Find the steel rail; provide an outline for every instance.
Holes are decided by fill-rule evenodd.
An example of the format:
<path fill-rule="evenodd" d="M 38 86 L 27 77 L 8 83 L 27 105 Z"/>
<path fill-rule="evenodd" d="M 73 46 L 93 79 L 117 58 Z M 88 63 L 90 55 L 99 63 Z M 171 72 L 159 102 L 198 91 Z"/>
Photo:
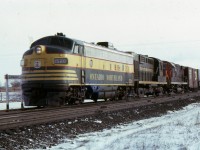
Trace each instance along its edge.
<path fill-rule="evenodd" d="M 98 104 L 93 103 L 84 105 L 60 107 L 43 109 L 39 109 L 24 111 L 17 111 L 15 112 L 13 111 L 5 113 L 0 113 L 0 130 L 4 130 L 22 127 L 25 126 L 29 126 L 38 124 L 42 124 L 59 121 L 64 120 L 77 118 L 85 116 L 94 115 L 96 115 L 100 113 L 104 113 L 114 111 L 119 111 L 125 109 L 129 109 L 134 108 L 132 109 L 142 106 L 146 106 L 165 103 L 169 103 L 176 100 L 183 100 L 195 97 L 199 97 L 200 96 L 200 92 L 195 92 L 197 93 L 192 93 L 180 95 L 176 95 L 168 97 L 158 98 L 160 97 L 154 98 L 143 98 L 139 99 L 136 101 L 131 100 L 125 101 L 117 101 L 113 102 L 97 103 Z"/>

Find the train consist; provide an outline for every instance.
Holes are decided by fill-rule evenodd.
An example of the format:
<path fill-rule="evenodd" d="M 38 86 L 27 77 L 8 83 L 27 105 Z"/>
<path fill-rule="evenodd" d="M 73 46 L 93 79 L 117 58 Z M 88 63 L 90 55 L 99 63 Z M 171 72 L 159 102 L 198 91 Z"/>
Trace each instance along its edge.
<path fill-rule="evenodd" d="M 129 96 L 154 95 L 158 95 L 166 93 L 169 94 L 172 92 L 183 92 L 189 90 L 196 90 L 199 86 L 199 70 L 190 67 L 182 66 L 167 61 L 163 61 L 156 58 L 150 57 L 132 52 L 127 52 L 116 50 L 111 43 L 107 42 L 89 43 L 65 37 L 61 32 L 54 36 L 49 36 L 39 39 L 31 44 L 30 49 L 25 52 L 21 61 L 22 71 L 22 94 L 26 106 L 37 106 L 58 105 L 73 104 L 78 102 L 83 103 L 85 99 L 91 99 L 96 102 L 98 99 L 113 100 L 119 100 Z"/>

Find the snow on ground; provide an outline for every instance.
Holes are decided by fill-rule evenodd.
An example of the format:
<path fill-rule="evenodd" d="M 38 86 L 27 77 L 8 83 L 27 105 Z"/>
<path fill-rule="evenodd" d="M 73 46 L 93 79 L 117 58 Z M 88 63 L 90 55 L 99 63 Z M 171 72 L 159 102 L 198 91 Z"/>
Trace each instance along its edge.
<path fill-rule="evenodd" d="M 22 100 L 21 96 L 21 92 L 19 91 L 17 92 L 9 92 L 9 109 L 20 109 L 21 107 L 21 98 Z M 6 92 L 0 92 L 0 110 L 4 110 L 7 109 L 6 102 L 7 102 L 6 99 Z M 24 106 L 24 108 L 30 108 L 32 107 Z"/>
<path fill-rule="evenodd" d="M 20 109 L 21 107 L 21 102 L 9 102 L 9 110 L 14 109 Z M 0 103 L 0 110 L 6 110 L 7 108 L 7 107 L 6 103 Z M 22 106 L 25 108 L 32 108 L 36 106 L 34 106 Z"/>
<path fill-rule="evenodd" d="M 22 100 L 21 96 L 21 92 L 19 91 L 17 92 L 9 92 L 9 109 L 20 109 L 21 107 L 21 98 Z M 6 105 L 6 92 L 0 92 L 0 110 L 5 110 L 7 108 Z M 93 102 L 93 100 L 92 100 L 88 99 L 83 102 L 88 103 Z M 35 106 L 33 106 L 24 106 L 24 108 L 31 108 Z M 105 101 L 101 99 L 102 100 L 97 100 L 100 101 Z M 17 102 L 13 102 L 13 100 L 15 101 Z"/>
<path fill-rule="evenodd" d="M 9 105 L 9 109 L 17 109 L 21 108 L 21 102 L 10 102 Z M 0 110 L 5 110 L 6 108 L 6 103 L 0 103 Z"/>
<path fill-rule="evenodd" d="M 9 92 L 9 109 L 17 109 L 21 108 L 21 101 L 20 103 L 21 97 L 21 92 Z M 0 110 L 5 110 L 7 108 L 6 105 L 6 92 L 0 92 Z M 13 100 L 20 101 L 18 102 L 10 102 Z"/>
<path fill-rule="evenodd" d="M 9 100 L 21 100 L 21 92 L 19 91 L 17 92 L 9 92 Z M 0 101 L 6 101 L 6 92 L 0 92 Z"/>
<path fill-rule="evenodd" d="M 128 124 L 115 127 L 109 130 L 105 130 L 101 132 L 97 132 L 78 135 L 78 137 L 74 139 L 65 139 L 65 143 L 60 144 L 51 148 L 51 150 L 64 149 L 73 150 L 71 149 L 82 150 L 113 150 L 115 149 L 120 150 L 125 150 L 123 149 L 130 150 L 155 150 L 153 149 L 160 150 L 167 150 L 171 149 L 180 150 L 200 150 L 200 104 L 196 103 L 190 105 L 186 107 L 182 110 L 174 112 L 168 112 L 168 114 L 161 117 L 157 117 L 138 121 Z M 97 121 L 100 123 L 102 121 Z"/>

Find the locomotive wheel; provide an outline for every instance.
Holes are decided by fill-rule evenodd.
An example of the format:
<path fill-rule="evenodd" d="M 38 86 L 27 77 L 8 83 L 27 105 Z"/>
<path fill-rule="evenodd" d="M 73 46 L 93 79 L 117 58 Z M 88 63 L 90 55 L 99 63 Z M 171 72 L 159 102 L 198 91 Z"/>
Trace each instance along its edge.
<path fill-rule="evenodd" d="M 75 100 L 72 98 L 68 101 L 68 105 L 72 105 L 75 104 Z"/>
<path fill-rule="evenodd" d="M 138 93 L 139 97 L 144 97 L 144 89 L 142 88 L 138 88 Z"/>
<path fill-rule="evenodd" d="M 92 95 L 92 99 L 96 104 L 98 97 L 98 93 L 97 95 L 96 93 Z"/>
<path fill-rule="evenodd" d="M 116 101 L 118 99 L 114 97 L 109 100 L 111 101 Z"/>
<path fill-rule="evenodd" d="M 70 87 L 70 89 L 71 90 L 67 91 L 66 101 L 68 105 L 72 105 L 76 103 L 77 105 L 77 103 L 81 104 L 84 103 L 85 93 L 85 88 L 83 87 Z"/>
<path fill-rule="evenodd" d="M 80 104 L 83 104 L 84 102 L 84 98 L 81 98 L 79 101 Z"/>

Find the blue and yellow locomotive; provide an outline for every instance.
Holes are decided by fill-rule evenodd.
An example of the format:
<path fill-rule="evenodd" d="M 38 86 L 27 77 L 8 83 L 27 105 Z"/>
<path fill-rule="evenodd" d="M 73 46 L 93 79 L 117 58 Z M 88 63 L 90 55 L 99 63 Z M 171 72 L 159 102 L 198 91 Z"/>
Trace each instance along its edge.
<path fill-rule="evenodd" d="M 120 99 L 133 91 L 134 81 L 134 58 L 132 54 L 130 54 L 116 50 L 109 42 L 100 42 L 96 44 L 89 43 L 65 37 L 62 33 L 58 33 L 57 35 L 44 37 L 32 43 L 29 50 L 25 52 L 21 61 L 22 71 L 22 94 L 26 106 L 38 106 L 55 105 L 72 104 L 78 101 L 81 103 L 86 99 L 91 99 L 95 101 L 98 99 Z"/>

